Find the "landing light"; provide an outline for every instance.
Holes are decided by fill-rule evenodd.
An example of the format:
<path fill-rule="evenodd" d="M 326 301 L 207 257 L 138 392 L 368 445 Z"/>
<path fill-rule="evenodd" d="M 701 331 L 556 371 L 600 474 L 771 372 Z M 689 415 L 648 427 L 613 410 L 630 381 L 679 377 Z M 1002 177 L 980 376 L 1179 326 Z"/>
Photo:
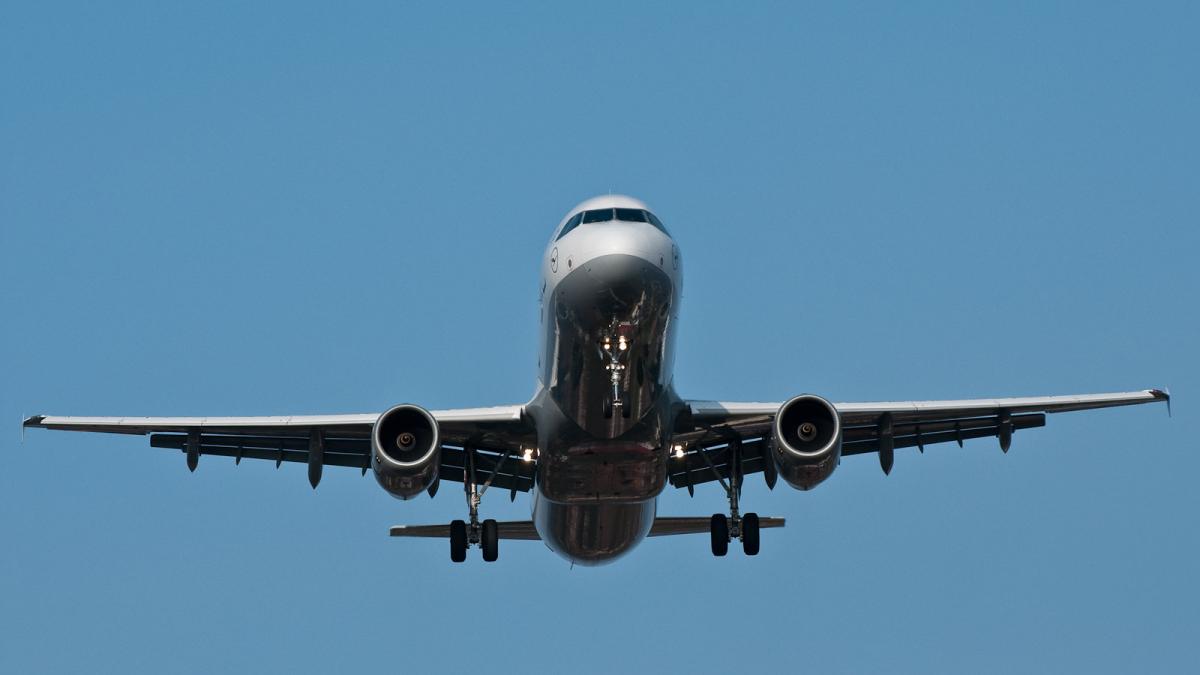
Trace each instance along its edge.
<path fill-rule="evenodd" d="M 677 444 L 673 446 L 673 453 L 675 458 L 680 459 L 684 457 L 684 446 Z"/>
<path fill-rule="evenodd" d="M 533 462 L 533 450 L 530 448 L 524 448 L 522 456 L 522 461 L 527 462 Z"/>

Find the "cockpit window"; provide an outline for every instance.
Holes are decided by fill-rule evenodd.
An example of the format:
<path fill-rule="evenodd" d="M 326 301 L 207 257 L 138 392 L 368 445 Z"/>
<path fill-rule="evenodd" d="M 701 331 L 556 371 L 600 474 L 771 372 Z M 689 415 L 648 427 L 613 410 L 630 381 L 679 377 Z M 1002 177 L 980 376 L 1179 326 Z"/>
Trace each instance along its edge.
<path fill-rule="evenodd" d="M 617 208 L 616 211 L 616 219 L 621 221 L 632 222 L 648 222 L 645 211 L 639 209 Z"/>
<path fill-rule="evenodd" d="M 661 231 L 667 233 L 665 226 L 653 213 L 640 209 L 618 208 L 603 209 L 586 211 L 576 214 L 565 224 L 556 239 L 560 239 L 566 235 L 581 224 L 586 224 L 606 222 L 614 220 L 629 222 L 648 222 Z"/>
<path fill-rule="evenodd" d="M 582 222 L 585 224 L 610 221 L 614 219 L 614 209 L 608 209 L 588 211 L 583 213 L 583 218 Z"/>
<path fill-rule="evenodd" d="M 663 224 L 653 213 L 647 211 L 644 213 L 648 216 L 649 222 L 661 231 L 667 234 L 669 234 Z"/>
<path fill-rule="evenodd" d="M 570 219 L 563 227 L 556 240 L 560 239 L 578 226 L 582 219 L 584 213 L 578 213 Z"/>

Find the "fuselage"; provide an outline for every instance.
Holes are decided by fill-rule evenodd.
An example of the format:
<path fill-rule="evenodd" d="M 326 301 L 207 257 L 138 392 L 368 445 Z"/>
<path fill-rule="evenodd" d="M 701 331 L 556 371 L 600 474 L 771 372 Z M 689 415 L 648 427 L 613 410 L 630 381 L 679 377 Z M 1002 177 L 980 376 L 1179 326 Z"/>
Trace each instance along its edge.
<path fill-rule="evenodd" d="M 532 518 L 541 537 L 550 549 L 577 564 L 603 564 L 629 551 L 648 534 L 655 515 L 656 499 L 665 486 L 671 430 L 681 405 L 673 387 L 674 342 L 682 288 L 682 267 L 677 245 L 647 205 L 629 197 L 613 195 L 589 199 L 572 209 L 558 226 L 543 256 L 540 285 L 541 340 L 536 393 L 527 408 L 538 429 L 538 472 Z"/>

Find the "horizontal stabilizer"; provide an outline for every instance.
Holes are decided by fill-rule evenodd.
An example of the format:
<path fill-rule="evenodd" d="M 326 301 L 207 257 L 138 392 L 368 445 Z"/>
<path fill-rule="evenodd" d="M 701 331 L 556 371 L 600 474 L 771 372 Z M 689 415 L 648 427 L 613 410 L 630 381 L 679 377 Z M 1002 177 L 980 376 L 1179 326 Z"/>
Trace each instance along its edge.
<path fill-rule="evenodd" d="M 649 537 L 687 534 L 710 533 L 711 517 L 659 517 L 654 520 Z M 759 528 L 780 528 L 785 526 L 785 519 L 776 517 L 759 517 Z"/>
<path fill-rule="evenodd" d="M 649 533 L 650 537 L 686 534 L 709 533 L 711 517 L 657 517 Z M 396 526 L 390 527 L 390 535 L 394 537 L 450 538 L 450 524 L 438 525 Z M 497 525 L 499 539 L 516 540 L 540 540 L 532 521 L 499 521 Z M 771 517 L 761 517 L 760 528 L 773 528 L 784 527 L 786 519 Z"/>
<path fill-rule="evenodd" d="M 394 537 L 449 538 L 450 534 L 450 524 L 441 524 L 439 525 L 419 525 L 413 526 L 399 525 L 390 527 L 390 535 Z M 498 538 L 510 540 L 541 540 L 531 521 L 499 521 L 497 524 Z"/>

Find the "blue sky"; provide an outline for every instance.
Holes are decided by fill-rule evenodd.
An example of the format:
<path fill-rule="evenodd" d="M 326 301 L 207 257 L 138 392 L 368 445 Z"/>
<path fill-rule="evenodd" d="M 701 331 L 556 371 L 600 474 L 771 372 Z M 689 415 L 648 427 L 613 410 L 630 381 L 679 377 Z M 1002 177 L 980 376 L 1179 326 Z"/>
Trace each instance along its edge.
<path fill-rule="evenodd" d="M 0 672 L 145 672 L 409 670 L 778 672 L 802 666 L 829 672 L 1164 672 L 1193 670 L 1200 623 L 1197 538 L 1198 250 L 1200 14 L 1193 3 L 839 3 L 835 6 L 611 3 L 589 8 L 461 3 L 448 7 L 129 3 L 121 6 L 33 3 L 0 8 L 0 365 L 0 417 L 12 426 L 0 439 Z M 749 481 L 746 508 L 789 518 L 786 530 L 765 532 L 762 556 L 712 559 L 704 536 L 654 540 L 609 568 L 574 570 L 536 543 L 508 542 L 497 565 L 450 565 L 444 543 L 389 540 L 387 526 L 461 518 L 462 495 L 447 485 L 435 499 L 400 504 L 355 471 L 330 468 L 314 493 L 302 467 L 208 458 L 190 475 L 180 454 L 149 448 L 146 439 L 31 432 L 20 445 L 16 423 L 23 414 L 270 414 L 377 411 L 404 400 L 435 408 L 524 402 L 533 390 L 538 262 L 551 228 L 576 201 L 613 190 L 648 200 L 680 240 L 687 274 L 676 382 L 689 398 L 780 399 L 810 391 L 839 401 L 1075 393 L 1170 386 L 1176 398 L 1173 420 L 1160 405 L 1051 417 L 1046 428 L 1018 434 L 1007 456 L 991 440 L 899 454 L 889 478 L 871 457 L 849 458 L 822 487 L 806 494 Z M 663 495 L 661 514 L 706 515 L 724 508 L 719 487 Z M 525 518 L 529 501 L 485 500 L 491 517 Z"/>

